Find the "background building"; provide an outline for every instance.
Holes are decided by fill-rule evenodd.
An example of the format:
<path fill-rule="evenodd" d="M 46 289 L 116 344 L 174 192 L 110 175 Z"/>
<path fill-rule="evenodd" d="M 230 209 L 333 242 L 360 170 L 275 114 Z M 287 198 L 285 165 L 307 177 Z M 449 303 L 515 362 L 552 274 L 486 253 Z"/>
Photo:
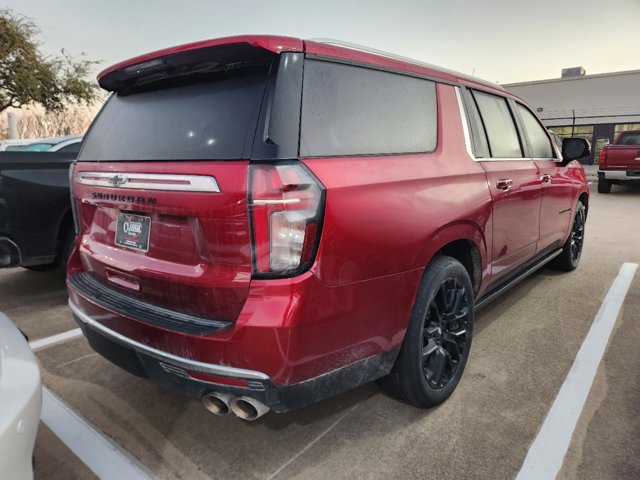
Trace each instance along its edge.
<path fill-rule="evenodd" d="M 501 85 L 506 89 L 525 100 L 536 112 L 545 125 L 562 137 L 575 136 L 586 138 L 591 142 L 593 154 L 590 158 L 583 159 L 585 163 L 597 162 L 598 155 L 603 146 L 614 141 L 620 132 L 632 129 L 640 129 L 640 70 L 587 75 L 582 67 L 563 69 L 561 78 Z"/>

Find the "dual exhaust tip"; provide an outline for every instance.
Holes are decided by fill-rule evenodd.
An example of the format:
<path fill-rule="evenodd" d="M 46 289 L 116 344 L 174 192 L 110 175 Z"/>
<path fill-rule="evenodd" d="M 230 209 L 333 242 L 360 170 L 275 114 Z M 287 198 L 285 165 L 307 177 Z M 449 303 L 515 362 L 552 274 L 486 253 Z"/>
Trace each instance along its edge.
<path fill-rule="evenodd" d="M 269 412 L 270 408 L 261 402 L 252 398 L 243 396 L 232 396 L 228 394 L 212 392 L 202 396 L 202 402 L 206 409 L 215 414 L 223 416 L 232 413 L 241 419 L 251 421 L 259 418 Z"/>

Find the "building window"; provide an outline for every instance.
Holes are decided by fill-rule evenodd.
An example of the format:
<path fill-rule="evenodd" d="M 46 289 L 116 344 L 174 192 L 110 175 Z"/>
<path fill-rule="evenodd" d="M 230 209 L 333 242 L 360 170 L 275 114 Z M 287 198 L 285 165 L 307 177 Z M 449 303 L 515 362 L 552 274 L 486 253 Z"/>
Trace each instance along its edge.
<path fill-rule="evenodd" d="M 633 123 L 631 124 L 616 124 L 614 128 L 614 138 L 617 139 L 618 135 L 623 132 L 625 131 L 634 130 L 640 130 L 640 123 Z"/>
<path fill-rule="evenodd" d="M 570 126 L 555 126 L 549 127 L 549 131 L 550 130 L 558 134 L 561 138 L 574 137 L 580 137 L 588 139 L 590 142 L 593 135 L 594 127 L 591 125 L 588 126 L 584 125 L 578 125 L 574 126 L 568 125 Z"/>

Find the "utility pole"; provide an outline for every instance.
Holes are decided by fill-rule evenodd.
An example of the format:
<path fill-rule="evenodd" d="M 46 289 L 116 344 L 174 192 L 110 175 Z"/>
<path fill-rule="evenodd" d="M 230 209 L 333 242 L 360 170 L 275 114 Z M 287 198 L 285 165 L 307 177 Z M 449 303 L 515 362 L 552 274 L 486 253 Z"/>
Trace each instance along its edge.
<path fill-rule="evenodd" d="M 7 113 L 8 125 L 8 138 L 11 139 L 18 139 L 17 121 L 13 112 L 9 112 Z"/>

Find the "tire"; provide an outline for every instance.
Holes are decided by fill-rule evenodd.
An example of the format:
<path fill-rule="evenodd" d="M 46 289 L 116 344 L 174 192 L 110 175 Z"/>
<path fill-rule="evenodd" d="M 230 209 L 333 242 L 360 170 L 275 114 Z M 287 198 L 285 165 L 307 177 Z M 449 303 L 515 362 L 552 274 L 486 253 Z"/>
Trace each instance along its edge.
<path fill-rule="evenodd" d="M 611 182 L 603 179 L 599 179 L 598 182 L 598 188 L 597 186 L 598 193 L 609 193 L 611 192 L 612 184 Z"/>
<path fill-rule="evenodd" d="M 56 258 L 57 265 L 61 272 L 66 273 L 67 264 L 73 250 L 74 245 L 76 236 L 73 226 L 71 229 L 67 231 L 63 237 L 61 242 L 57 259 Z"/>
<path fill-rule="evenodd" d="M 27 266 L 23 267 L 29 270 L 42 272 L 46 271 L 57 270 L 63 273 L 66 273 L 66 266 L 73 249 L 75 237 L 75 232 L 72 227 L 71 230 L 67 230 L 63 236 L 58 248 L 58 252 L 54 261 L 50 263 L 46 264 Z"/>
<path fill-rule="evenodd" d="M 50 271 L 56 269 L 58 265 L 56 261 L 50 263 L 37 265 L 26 266 L 22 267 L 31 271 L 43 272 L 44 271 Z"/>
<path fill-rule="evenodd" d="M 577 205 L 570 233 L 563 247 L 562 253 L 550 262 L 550 267 L 558 270 L 567 271 L 571 271 L 576 269 L 579 263 L 584 242 L 584 238 L 586 218 L 586 210 L 584 205 L 579 201 Z"/>
<path fill-rule="evenodd" d="M 474 296 L 472 284 L 468 272 L 458 260 L 446 256 L 438 256 L 430 263 L 422 277 L 403 344 L 395 364 L 390 374 L 379 381 L 384 391 L 412 405 L 423 408 L 435 406 L 448 398 L 456 387 L 463 373 L 470 351 L 473 330 L 474 312 Z"/>

